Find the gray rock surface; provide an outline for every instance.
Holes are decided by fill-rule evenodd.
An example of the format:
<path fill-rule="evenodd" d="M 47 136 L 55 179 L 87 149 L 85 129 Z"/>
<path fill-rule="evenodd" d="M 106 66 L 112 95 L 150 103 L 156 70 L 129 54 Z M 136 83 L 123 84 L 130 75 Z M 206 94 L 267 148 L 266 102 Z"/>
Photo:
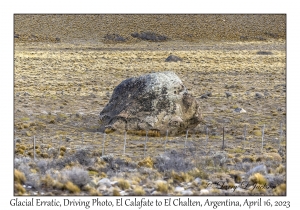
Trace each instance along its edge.
<path fill-rule="evenodd" d="M 167 57 L 165 61 L 166 62 L 174 62 L 181 61 L 183 60 L 179 57 L 174 55 L 171 55 Z"/>
<path fill-rule="evenodd" d="M 101 179 L 98 183 L 97 182 L 98 186 L 102 186 L 111 187 L 111 183 L 109 179 L 108 178 L 105 178 Z"/>
<path fill-rule="evenodd" d="M 234 109 L 234 112 L 237 113 L 247 113 L 245 112 L 247 111 L 242 108 L 238 108 Z"/>
<path fill-rule="evenodd" d="M 175 73 L 167 71 L 169 72 L 163 72 L 153 73 L 127 79 L 120 83 L 114 90 L 109 102 L 100 113 L 100 118 L 101 124 L 100 131 L 104 132 L 111 131 L 117 131 L 124 132 L 124 130 L 131 131 L 132 133 L 143 130 L 148 130 L 150 135 L 150 133 L 159 135 L 162 134 L 165 136 L 167 129 L 172 136 L 183 133 L 188 129 L 192 129 L 198 125 L 201 121 L 200 104 L 193 96 L 189 94 L 179 77 Z"/>
<path fill-rule="evenodd" d="M 247 176 L 251 176 L 251 175 L 256 173 L 260 173 L 264 175 L 267 174 L 267 169 L 265 165 L 260 165 L 256 166 L 247 172 Z"/>

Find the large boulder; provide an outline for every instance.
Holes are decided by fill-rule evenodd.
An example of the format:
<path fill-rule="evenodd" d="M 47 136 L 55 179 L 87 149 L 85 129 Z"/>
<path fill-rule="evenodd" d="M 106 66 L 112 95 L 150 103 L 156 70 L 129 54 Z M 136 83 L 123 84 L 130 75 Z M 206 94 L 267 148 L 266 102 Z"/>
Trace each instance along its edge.
<path fill-rule="evenodd" d="M 152 135 L 156 136 L 165 135 L 167 130 L 169 131 L 169 135 L 177 135 L 182 133 L 189 129 L 195 128 L 201 122 L 200 104 L 193 96 L 189 94 L 179 77 L 174 72 L 166 72 L 152 73 L 127 79 L 121 82 L 114 90 L 109 102 L 101 112 L 100 117 L 101 124 L 100 131 L 105 132 L 119 131 L 122 132 L 126 131 L 134 134 L 144 134 L 148 130 L 148 135 Z"/>

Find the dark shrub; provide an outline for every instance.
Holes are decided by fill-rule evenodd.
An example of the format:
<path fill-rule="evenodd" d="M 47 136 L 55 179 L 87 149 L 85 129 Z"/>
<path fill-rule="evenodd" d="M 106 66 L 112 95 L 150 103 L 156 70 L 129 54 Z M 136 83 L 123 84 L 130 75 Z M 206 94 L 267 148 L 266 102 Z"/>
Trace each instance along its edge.
<path fill-rule="evenodd" d="M 104 36 L 105 41 L 122 42 L 125 42 L 126 40 L 126 39 L 118 34 L 108 34 Z"/>
<path fill-rule="evenodd" d="M 156 159 L 154 163 L 154 167 L 157 168 L 158 171 L 169 171 L 173 170 L 179 172 L 183 172 L 191 170 L 194 167 L 192 163 L 184 158 L 184 153 L 181 153 L 174 150 L 173 150 L 170 152 L 166 153 L 163 155 L 156 157 Z"/>
<path fill-rule="evenodd" d="M 152 32 L 141 32 L 140 34 L 136 32 L 131 34 L 132 37 L 137 38 L 148 41 L 158 42 L 163 41 L 167 41 L 168 39 L 168 37 L 164 35 L 162 35 Z"/>
<path fill-rule="evenodd" d="M 274 53 L 267 51 L 258 51 L 257 54 L 260 55 L 271 55 Z"/>

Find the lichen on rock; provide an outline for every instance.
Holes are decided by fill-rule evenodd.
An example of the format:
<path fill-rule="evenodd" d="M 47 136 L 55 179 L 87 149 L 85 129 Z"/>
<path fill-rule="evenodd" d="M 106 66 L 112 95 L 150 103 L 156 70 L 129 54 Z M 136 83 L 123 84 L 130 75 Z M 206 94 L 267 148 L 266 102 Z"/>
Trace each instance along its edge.
<path fill-rule="evenodd" d="M 123 132 L 126 130 L 132 133 L 143 130 L 159 134 L 165 134 L 168 129 L 170 135 L 177 135 L 182 133 L 197 126 L 201 121 L 200 104 L 193 96 L 189 94 L 179 77 L 173 72 L 168 71 L 166 72 L 162 72 L 152 73 L 127 79 L 123 81 L 115 88 L 111 97 L 108 103 L 100 113 L 100 118 L 101 124 L 100 131 L 110 130 Z"/>

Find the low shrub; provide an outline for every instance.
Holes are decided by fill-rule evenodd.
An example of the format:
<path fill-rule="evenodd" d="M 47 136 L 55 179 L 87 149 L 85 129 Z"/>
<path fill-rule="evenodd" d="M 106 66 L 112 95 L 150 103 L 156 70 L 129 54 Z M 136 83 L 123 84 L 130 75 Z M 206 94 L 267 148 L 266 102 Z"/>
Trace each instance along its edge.
<path fill-rule="evenodd" d="M 82 187 L 88 183 L 89 183 L 91 179 L 88 172 L 81 168 L 77 167 L 74 167 L 69 170 L 66 170 L 62 171 L 62 175 L 68 180 L 75 184 L 79 187 L 81 188 Z"/>
<path fill-rule="evenodd" d="M 163 155 L 156 157 L 155 161 L 154 162 L 154 166 L 158 171 L 163 172 L 167 171 L 171 171 L 173 170 L 178 172 L 180 171 L 185 172 L 191 170 L 194 166 L 192 163 L 184 158 L 184 154 L 183 153 L 173 150 L 170 152 L 168 152 Z"/>

